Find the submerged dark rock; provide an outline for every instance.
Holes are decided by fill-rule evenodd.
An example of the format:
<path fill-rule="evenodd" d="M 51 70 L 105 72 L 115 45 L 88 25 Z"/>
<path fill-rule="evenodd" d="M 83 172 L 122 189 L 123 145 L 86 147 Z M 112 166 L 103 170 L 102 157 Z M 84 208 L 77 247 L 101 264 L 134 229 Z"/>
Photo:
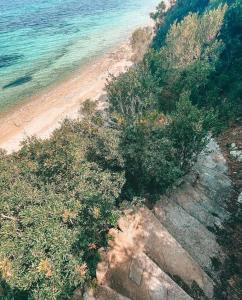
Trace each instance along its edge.
<path fill-rule="evenodd" d="M 20 77 L 13 81 L 9 83 L 8 84 L 3 86 L 3 89 L 5 89 L 19 86 L 28 82 L 32 80 L 32 76 L 28 75 L 25 76 L 21 77 Z"/>
<path fill-rule="evenodd" d="M 12 65 L 17 63 L 18 61 L 24 57 L 23 55 L 13 54 L 11 55 L 0 55 L 0 69 L 3 68 L 8 67 Z"/>

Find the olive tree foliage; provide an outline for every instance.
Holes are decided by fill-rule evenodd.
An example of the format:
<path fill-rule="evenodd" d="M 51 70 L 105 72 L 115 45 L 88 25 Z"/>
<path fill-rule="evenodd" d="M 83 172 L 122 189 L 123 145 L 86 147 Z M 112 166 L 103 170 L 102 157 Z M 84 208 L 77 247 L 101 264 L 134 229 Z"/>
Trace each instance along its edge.
<path fill-rule="evenodd" d="M 228 6 L 223 6 L 214 10 L 210 10 L 200 17 L 198 14 L 190 14 L 179 23 L 174 23 L 168 33 L 166 40 L 166 46 L 161 50 L 166 52 L 167 62 L 169 63 L 168 68 L 183 69 L 201 59 L 204 63 L 208 62 L 212 65 L 213 60 L 218 58 L 218 54 L 221 49 L 222 43 L 217 38 L 223 23 L 224 15 Z"/>
<path fill-rule="evenodd" d="M 187 92 L 191 94 L 191 101 L 196 104 L 196 99 L 201 91 L 210 79 L 210 75 L 214 72 L 219 60 L 221 54 L 223 50 L 223 43 L 219 37 L 220 31 L 223 24 L 224 15 L 228 6 L 223 6 L 216 9 L 207 11 L 202 15 L 194 14 L 190 14 L 184 18 L 181 22 L 173 24 L 170 29 L 167 35 L 165 45 L 160 49 L 158 54 L 161 58 L 160 60 L 161 64 L 160 69 L 162 70 L 163 78 L 160 87 L 160 94 L 157 100 L 159 108 L 164 111 L 170 111 L 175 109 L 175 104 L 182 94 Z"/>
<path fill-rule="evenodd" d="M 224 6 L 207 12 L 200 16 L 197 14 L 190 14 L 179 23 L 174 23 L 171 27 L 166 39 L 166 44 L 160 51 L 164 62 L 167 75 L 166 82 L 164 85 L 162 93 L 162 97 L 166 96 L 167 90 L 171 91 L 173 102 L 184 92 L 189 92 L 196 93 L 197 89 L 204 86 L 208 80 L 210 75 L 214 70 L 220 55 L 223 49 L 223 42 L 219 39 L 219 35 L 223 22 L 225 12 L 228 6 Z"/>
<path fill-rule="evenodd" d="M 184 19 L 171 25 L 166 38 L 165 43 L 159 50 L 149 50 L 144 57 L 143 61 L 136 66 L 131 68 L 125 73 L 117 77 L 111 77 L 106 86 L 109 103 L 110 113 L 114 112 L 126 120 L 133 120 L 141 117 L 148 111 L 153 111 L 157 109 L 163 112 L 169 112 L 175 109 L 175 104 L 184 92 L 191 92 L 193 98 L 195 98 L 199 89 L 205 86 L 209 79 L 210 74 L 213 72 L 223 49 L 223 43 L 220 39 L 219 36 L 227 6 L 225 5 L 208 11 L 201 15 L 194 13 L 184 17 Z"/>
<path fill-rule="evenodd" d="M 107 232 L 110 227 L 115 225 L 117 214 L 115 204 L 124 183 L 123 160 L 118 152 L 119 132 L 104 127 L 104 122 L 100 114 L 92 112 L 91 105 L 87 103 L 85 108 L 88 113 L 83 119 L 74 121 L 66 120 L 62 125 L 60 129 L 56 130 L 50 139 L 43 141 L 35 139 L 26 140 L 20 152 L 10 156 L 1 155 L 0 168 L 0 188 L 1 192 L 0 211 L 0 249 L 1 299 L 8 299 L 10 295 L 24 299 L 67 299 L 75 287 L 82 286 L 95 275 L 95 271 L 98 260 L 98 248 L 107 245 Z"/>
<path fill-rule="evenodd" d="M 195 13 L 202 14 L 206 8 L 207 9 L 209 4 L 211 0 L 176 0 L 174 1 L 170 1 L 170 6 L 169 10 L 164 0 L 159 4 L 155 12 L 151 14 L 152 19 L 154 19 L 157 25 L 156 36 L 155 34 L 154 39 L 152 45 L 154 49 L 159 50 L 165 44 L 165 40 L 168 32 L 169 32 L 170 28 L 175 22 L 179 23 L 189 14 Z"/>
<path fill-rule="evenodd" d="M 203 105 L 207 107 L 216 107 L 219 112 L 219 117 L 221 120 L 223 126 L 238 117 L 242 115 L 242 103 L 241 99 L 242 91 L 242 86 L 240 76 L 242 65 L 242 3 L 238 0 L 228 0 L 229 7 L 226 11 L 222 28 L 219 36 L 223 43 L 223 49 L 218 62 L 213 73 L 210 76 L 204 87 L 197 92 L 196 97 L 196 101 L 200 106 Z"/>

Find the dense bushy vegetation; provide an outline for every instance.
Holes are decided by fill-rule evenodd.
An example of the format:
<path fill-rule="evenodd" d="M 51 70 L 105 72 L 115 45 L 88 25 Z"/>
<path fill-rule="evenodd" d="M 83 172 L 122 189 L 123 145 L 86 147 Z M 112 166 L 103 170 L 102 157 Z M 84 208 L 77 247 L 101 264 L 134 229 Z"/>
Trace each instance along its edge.
<path fill-rule="evenodd" d="M 184 95 L 177 104 L 175 110 L 169 116 L 159 113 L 154 112 L 144 116 L 133 123 L 123 124 L 120 147 L 125 163 L 126 183 L 123 190 L 124 196 L 132 199 L 132 195 L 146 195 L 164 192 L 170 186 L 180 177 L 186 173 L 194 160 L 206 144 L 208 131 L 212 128 L 214 117 L 211 113 L 208 113 L 193 106 L 189 100 L 188 95 Z"/>
<path fill-rule="evenodd" d="M 240 0 L 217 1 L 213 0 L 177 0 L 167 12 L 164 3 L 159 5 L 156 12 L 151 15 L 156 23 L 156 32 L 151 46 L 142 59 L 137 59 L 137 63 L 125 73 L 117 77 L 111 77 L 107 82 L 108 109 L 104 112 L 97 111 L 94 102 L 86 101 L 81 110 L 82 119 L 66 120 L 59 129 L 55 131 L 50 139 L 43 141 L 33 138 L 27 140 L 20 151 L 11 155 L 0 153 L 0 299 L 68 299 L 74 289 L 94 277 L 99 248 L 107 245 L 109 227 L 115 226 L 120 202 L 125 199 L 131 201 L 135 197 L 150 197 L 163 192 L 188 171 L 207 142 L 209 134 L 220 125 L 232 120 L 241 114 L 242 107 L 241 103 L 242 87 L 241 79 L 242 59 L 242 5 Z M 132 41 L 141 45 L 143 40 L 143 31 L 137 31 Z"/>
<path fill-rule="evenodd" d="M 115 210 L 115 200 L 118 196 L 124 183 L 124 175 L 122 171 L 123 160 L 117 149 L 119 132 L 103 127 L 99 116 L 90 114 L 90 105 L 86 104 L 89 112 L 82 121 L 67 121 L 63 123 L 62 127 L 53 134 L 52 138 L 43 142 L 35 139 L 26 140 L 20 152 L 6 158 L 1 153 L 0 172 L 0 182 L 1 196 L 0 209 L 1 215 L 0 268 L 2 280 L 7 282 L 10 286 L 21 291 L 30 291 L 30 298 L 39 299 L 64 299 L 74 287 L 82 284 L 91 276 L 95 276 L 95 265 L 98 259 L 97 249 L 107 244 L 107 231 L 109 227 L 115 225 L 117 214 Z M 11 292 L 7 290 L 6 298 L 12 299 Z"/>
<path fill-rule="evenodd" d="M 241 96 L 242 90 L 240 78 L 242 41 L 241 5 L 241 1 L 237 0 L 198 0 L 187 1 L 179 0 L 166 13 L 162 10 L 162 18 L 153 17 L 158 23 L 157 33 L 153 42 L 153 46 L 157 57 L 163 48 L 170 47 L 172 63 L 178 60 L 179 63 L 189 62 L 190 57 L 193 60 L 176 74 L 169 69 L 170 77 L 167 81 L 161 83 L 161 89 L 164 96 L 162 102 L 170 101 L 170 96 L 177 101 L 177 96 L 181 93 L 183 89 L 188 89 L 191 93 L 191 98 L 192 103 L 200 107 L 215 108 L 219 115 L 220 119 L 226 122 L 241 114 L 242 109 L 241 102 Z M 162 62 L 166 59 L 166 55 L 162 57 Z"/>

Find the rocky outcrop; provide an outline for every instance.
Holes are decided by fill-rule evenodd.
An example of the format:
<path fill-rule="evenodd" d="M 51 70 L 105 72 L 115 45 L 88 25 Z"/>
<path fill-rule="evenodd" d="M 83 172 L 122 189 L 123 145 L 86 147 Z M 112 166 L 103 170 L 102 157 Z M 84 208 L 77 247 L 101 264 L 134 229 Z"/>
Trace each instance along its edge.
<path fill-rule="evenodd" d="M 230 147 L 230 155 L 231 157 L 239 162 L 242 162 L 242 149 L 241 151 L 235 143 L 232 143 Z"/>
<path fill-rule="evenodd" d="M 98 298 L 100 300 L 108 300 L 106 299 L 113 300 L 130 300 L 130 299 L 126 297 L 121 295 L 114 290 L 107 286 L 103 285 L 99 285 L 95 290 L 91 289 L 88 291 L 86 293 L 83 300 L 94 300 Z"/>
<path fill-rule="evenodd" d="M 231 181 L 227 175 L 228 170 L 226 162 L 216 142 L 212 140 L 205 151 L 200 156 L 191 173 L 186 176 L 178 186 L 161 198 L 151 211 L 146 207 L 127 210 L 119 221 L 119 230 L 111 230 L 109 248 L 100 252 L 102 260 L 98 266 L 97 273 L 98 288 L 91 294 L 86 294 L 86 299 L 113 299 L 152 300 L 213 299 L 215 286 L 219 283 L 219 273 L 214 264 L 222 264 L 225 258 L 223 251 L 217 241 L 216 230 L 223 228 L 223 223 L 229 216 L 226 207 L 226 202 L 233 189 Z"/>

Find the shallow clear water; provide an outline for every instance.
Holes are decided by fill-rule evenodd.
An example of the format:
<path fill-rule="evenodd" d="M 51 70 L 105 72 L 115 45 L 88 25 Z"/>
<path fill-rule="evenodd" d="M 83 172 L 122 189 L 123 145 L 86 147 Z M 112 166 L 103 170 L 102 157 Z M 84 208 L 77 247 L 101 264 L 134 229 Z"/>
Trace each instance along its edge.
<path fill-rule="evenodd" d="M 60 79 L 63 75 L 68 73 L 105 51 L 127 37 L 137 26 L 141 26 L 147 22 L 149 12 L 158 4 L 160 0 L 0 0 L 0 111 L 20 101 L 24 98 Z"/>

